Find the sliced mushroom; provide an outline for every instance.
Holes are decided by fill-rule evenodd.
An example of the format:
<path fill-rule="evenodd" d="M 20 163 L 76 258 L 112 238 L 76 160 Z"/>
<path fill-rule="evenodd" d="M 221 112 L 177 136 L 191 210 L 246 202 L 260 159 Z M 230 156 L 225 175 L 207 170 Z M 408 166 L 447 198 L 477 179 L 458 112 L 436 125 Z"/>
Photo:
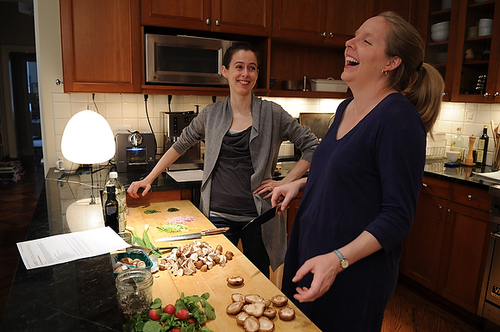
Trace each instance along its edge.
<path fill-rule="evenodd" d="M 270 319 L 274 319 L 275 318 L 277 313 L 276 309 L 275 309 L 271 307 L 268 307 L 264 310 L 263 315 L 264 316 Z"/>
<path fill-rule="evenodd" d="M 246 332 L 258 332 L 260 328 L 260 325 L 258 319 L 252 316 L 248 316 L 245 320 L 243 326 Z"/>
<path fill-rule="evenodd" d="M 244 305 L 244 302 L 240 302 L 236 301 L 237 302 L 233 302 L 227 306 L 226 311 L 227 314 L 234 315 L 240 313 Z"/>
<path fill-rule="evenodd" d="M 243 326 L 244 324 L 244 322 L 249 315 L 246 312 L 242 311 L 236 316 L 236 318 L 237 324 Z"/>
<path fill-rule="evenodd" d="M 244 311 L 250 315 L 258 318 L 262 316 L 265 309 L 265 304 L 262 302 L 255 302 L 257 303 L 252 303 L 244 306 Z"/>
<path fill-rule="evenodd" d="M 244 282 L 244 278 L 240 276 L 231 276 L 233 277 L 228 277 L 227 280 L 228 284 L 235 286 L 240 285 L 242 285 Z"/>
<path fill-rule="evenodd" d="M 243 294 L 239 293 L 233 293 L 231 296 L 232 301 L 235 302 L 245 302 L 245 296 Z"/>
<path fill-rule="evenodd" d="M 245 296 L 245 301 L 248 303 L 264 302 L 264 300 L 260 295 L 256 294 L 249 294 Z"/>
<path fill-rule="evenodd" d="M 274 323 L 266 317 L 260 317 L 259 319 L 259 323 L 260 327 L 259 328 L 259 332 L 273 332 L 275 328 Z"/>
<path fill-rule="evenodd" d="M 279 318 L 284 321 L 290 321 L 294 319 L 295 317 L 295 312 L 292 308 L 288 307 L 283 307 L 285 308 L 281 308 L 278 312 Z"/>
<path fill-rule="evenodd" d="M 280 307 L 285 306 L 288 302 L 288 298 L 282 295 L 275 295 L 271 300 L 274 305 L 278 307 Z"/>

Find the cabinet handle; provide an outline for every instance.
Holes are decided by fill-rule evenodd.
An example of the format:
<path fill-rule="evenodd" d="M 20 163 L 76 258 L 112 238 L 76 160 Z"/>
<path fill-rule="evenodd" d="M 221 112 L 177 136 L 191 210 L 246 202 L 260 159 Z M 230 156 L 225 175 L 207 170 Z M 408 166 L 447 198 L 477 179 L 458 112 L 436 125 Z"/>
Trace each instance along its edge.
<path fill-rule="evenodd" d="M 438 210 L 438 220 L 441 220 L 442 218 L 442 212 L 443 206 L 439 205 L 438 208 L 439 212 Z"/>
<path fill-rule="evenodd" d="M 426 183 L 422 183 L 423 188 L 424 187 L 428 187 L 429 185 Z"/>
<path fill-rule="evenodd" d="M 489 233 L 491 234 L 491 237 L 495 238 L 499 238 L 500 240 L 500 232 L 496 232 L 496 233 L 494 232 Z"/>
<path fill-rule="evenodd" d="M 327 36 L 326 31 L 322 33 L 321 36 L 325 38 L 326 38 L 326 34 Z"/>
<path fill-rule="evenodd" d="M 496 91 L 498 92 L 495 92 L 494 96 L 495 98 L 500 96 L 500 92 Z"/>
<path fill-rule="evenodd" d="M 59 85 L 63 84 L 63 81 L 59 80 L 61 79 L 56 79 L 55 82 L 56 86 L 61 86 Z"/>
<path fill-rule="evenodd" d="M 467 197 L 470 202 L 474 197 L 474 196 L 469 194 Z"/>
<path fill-rule="evenodd" d="M 206 21 L 205 21 L 207 25 L 210 25 L 211 22 L 209 18 L 207 18 Z"/>
<path fill-rule="evenodd" d="M 330 32 L 329 35 L 329 37 L 333 38 L 334 36 L 333 32 Z"/>
<path fill-rule="evenodd" d="M 447 92 L 443 92 L 442 95 L 442 96 L 446 96 L 449 94 Z"/>
<path fill-rule="evenodd" d="M 446 221 L 449 222 L 450 222 L 450 215 L 451 209 L 447 209 L 447 214 Z"/>
<path fill-rule="evenodd" d="M 220 24 L 219 20 L 216 20 L 215 23 L 216 26 L 219 26 Z"/>
<path fill-rule="evenodd" d="M 483 96 L 486 98 L 490 97 L 490 94 L 487 92 L 485 92 Z"/>

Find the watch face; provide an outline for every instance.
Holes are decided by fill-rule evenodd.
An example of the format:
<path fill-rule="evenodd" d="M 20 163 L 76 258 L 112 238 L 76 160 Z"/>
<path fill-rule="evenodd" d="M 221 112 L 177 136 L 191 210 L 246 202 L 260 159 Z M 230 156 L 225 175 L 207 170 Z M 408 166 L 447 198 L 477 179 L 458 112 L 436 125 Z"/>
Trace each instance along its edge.
<path fill-rule="evenodd" d="M 341 265 L 343 269 L 344 267 L 344 269 L 348 267 L 349 264 L 347 260 L 345 259 L 341 261 Z"/>

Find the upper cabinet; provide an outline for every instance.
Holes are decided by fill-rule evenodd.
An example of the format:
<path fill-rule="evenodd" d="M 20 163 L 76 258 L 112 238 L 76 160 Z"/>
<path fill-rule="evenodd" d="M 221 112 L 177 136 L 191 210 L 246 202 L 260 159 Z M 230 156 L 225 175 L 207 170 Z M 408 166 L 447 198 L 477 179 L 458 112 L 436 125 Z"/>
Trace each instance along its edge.
<path fill-rule="evenodd" d="M 73 0 L 60 0 L 63 71 L 64 92 L 71 92 L 137 93 L 141 93 L 142 57 L 141 37 L 139 8 L 139 0 L 110 0 L 106 1 L 94 0 L 79 1 Z"/>
<path fill-rule="evenodd" d="M 335 0 L 274 0 L 273 17 L 273 37 L 277 37 L 289 39 L 300 39 L 309 41 L 324 42 L 332 43 L 336 45 L 344 45 L 345 41 L 352 37 L 359 26 L 369 17 L 373 15 L 373 10 L 372 1 L 364 0 L 360 0 L 354 1 L 349 4 L 351 10 L 345 10 L 345 1 Z"/>
<path fill-rule="evenodd" d="M 500 1 L 496 0 L 485 1 L 469 0 L 460 3 L 458 32 L 455 61 L 453 69 L 457 75 L 453 78 L 452 95 L 452 100 L 462 102 L 500 102 L 499 94 L 500 88 L 500 79 L 498 63 L 500 59 L 499 55 L 500 33 Z"/>
<path fill-rule="evenodd" d="M 444 101 L 463 102 L 499 102 L 500 80 L 498 62 L 500 58 L 499 46 L 500 42 L 500 0 L 451 0 L 449 1 L 426 1 L 427 23 L 424 29 L 426 38 L 426 50 L 425 61 L 433 65 L 441 74 L 445 81 Z"/>
<path fill-rule="evenodd" d="M 173 28 L 196 30 L 259 36 L 270 36 L 272 28 L 272 0 L 185 0 L 181 1 L 175 0 L 141 0 L 141 24 L 147 26 L 157 26 Z"/>

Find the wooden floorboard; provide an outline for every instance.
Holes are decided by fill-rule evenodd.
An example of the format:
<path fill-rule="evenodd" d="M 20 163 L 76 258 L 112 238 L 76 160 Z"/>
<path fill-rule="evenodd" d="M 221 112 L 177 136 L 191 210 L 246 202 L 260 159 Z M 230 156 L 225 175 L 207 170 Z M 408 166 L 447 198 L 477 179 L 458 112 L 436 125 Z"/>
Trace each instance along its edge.
<path fill-rule="evenodd" d="M 31 220 L 43 183 L 43 170 L 39 168 L 27 169 L 24 175 L 17 184 L 0 185 L 1 194 L 0 199 L 0 248 L 3 257 L 2 266 L 0 270 L 0 318 L 3 315 L 8 294 L 19 258 L 16 243 L 24 240 L 28 226 Z M 464 320 L 459 313 L 454 312 L 424 296 L 406 283 L 399 283 L 390 301 L 385 314 L 382 332 L 477 332 L 482 331 L 481 326 Z"/>

